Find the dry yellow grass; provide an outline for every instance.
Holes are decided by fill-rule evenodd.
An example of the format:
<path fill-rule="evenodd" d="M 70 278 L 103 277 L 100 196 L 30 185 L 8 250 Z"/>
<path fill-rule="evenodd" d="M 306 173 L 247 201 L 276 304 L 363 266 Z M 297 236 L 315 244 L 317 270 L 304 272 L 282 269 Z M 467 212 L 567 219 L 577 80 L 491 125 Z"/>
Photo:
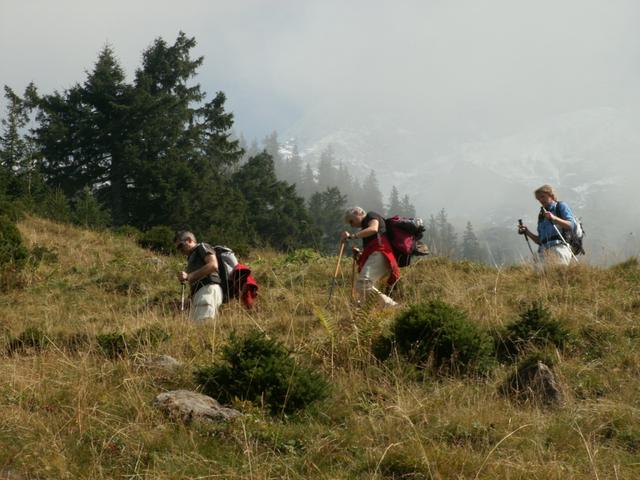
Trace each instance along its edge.
<path fill-rule="evenodd" d="M 559 372 L 569 388 L 569 399 L 562 408 L 544 410 L 531 405 L 514 405 L 496 390 L 511 368 L 503 365 L 484 378 L 442 378 L 416 375 L 398 358 L 379 364 L 370 355 L 369 342 L 379 327 L 392 320 L 395 311 L 354 312 L 348 301 L 348 277 L 336 292 L 329 310 L 324 308 L 335 258 L 320 258 L 304 263 L 288 263 L 272 252 L 256 252 L 248 259 L 261 286 L 258 308 L 248 313 L 236 304 L 226 305 L 216 325 L 191 326 L 175 307 L 181 293 L 174 277 L 183 260 L 160 256 L 141 249 L 125 238 L 30 218 L 18 225 L 29 246 L 39 245 L 57 253 L 57 261 L 44 262 L 21 274 L 21 287 L 0 294 L 0 321 L 5 332 L 3 348 L 30 325 L 49 333 L 53 343 L 42 349 L 0 354 L 0 478 L 70 478 L 379 479 L 640 479 L 640 267 L 635 263 L 609 269 L 582 266 L 540 275 L 527 266 L 498 269 L 432 258 L 406 269 L 398 293 L 404 304 L 437 298 L 464 309 L 473 321 L 489 327 L 514 321 L 525 305 L 540 300 L 573 331 L 575 341 L 563 351 L 555 352 Z M 330 399 L 291 419 L 273 419 L 256 408 L 242 405 L 247 415 L 228 425 L 176 424 L 155 410 L 151 401 L 161 390 L 193 387 L 192 368 L 215 360 L 231 330 L 261 329 L 289 345 L 296 355 L 320 369 L 333 384 Z M 102 354 L 92 339 L 102 332 L 130 332 L 155 324 L 171 334 L 169 341 L 143 348 L 138 354 L 171 354 L 185 365 L 173 375 L 158 375 L 140 368 L 135 354 L 111 361 Z M 80 334 L 90 340 L 71 349 L 68 338 Z M 350 272 L 347 259 L 342 270 Z"/>

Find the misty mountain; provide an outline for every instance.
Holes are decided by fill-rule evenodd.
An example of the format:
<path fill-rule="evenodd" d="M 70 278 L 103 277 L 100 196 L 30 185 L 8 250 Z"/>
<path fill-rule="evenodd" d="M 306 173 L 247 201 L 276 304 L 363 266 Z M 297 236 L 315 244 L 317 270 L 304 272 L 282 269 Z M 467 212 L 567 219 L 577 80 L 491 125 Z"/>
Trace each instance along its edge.
<path fill-rule="evenodd" d="M 454 223 L 460 227 L 469 219 L 476 225 L 514 225 L 518 217 L 534 226 L 539 205 L 533 197 L 533 189 L 547 182 L 557 188 L 561 199 L 569 202 L 576 214 L 586 222 L 587 230 L 598 242 L 615 243 L 617 239 L 639 228 L 640 208 L 635 191 L 638 175 L 640 112 L 630 109 L 599 108 L 577 111 L 553 117 L 543 123 L 491 138 L 478 132 L 464 132 L 467 141 L 449 139 L 430 146 L 428 134 L 420 134 L 395 122 L 386 125 L 382 117 L 373 117 L 357 126 L 350 122 L 343 128 L 338 125 L 314 139 L 312 131 L 304 129 L 314 125 L 308 119 L 293 127 L 289 133 L 308 142 L 299 144 L 306 161 L 315 160 L 324 148 L 331 145 L 338 160 L 342 160 L 351 171 L 375 169 L 384 193 L 396 184 L 401 192 L 410 195 L 420 215 L 427 217 L 442 208 L 446 209 Z"/>

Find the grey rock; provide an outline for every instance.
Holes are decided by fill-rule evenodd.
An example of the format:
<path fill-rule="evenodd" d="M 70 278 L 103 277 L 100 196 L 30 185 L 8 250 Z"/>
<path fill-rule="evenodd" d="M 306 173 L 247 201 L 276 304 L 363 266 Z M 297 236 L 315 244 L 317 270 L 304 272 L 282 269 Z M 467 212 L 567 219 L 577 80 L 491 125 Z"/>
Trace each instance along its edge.
<path fill-rule="evenodd" d="M 182 366 L 181 362 L 172 357 L 168 355 L 156 355 L 158 356 L 145 357 L 141 358 L 139 364 L 143 368 L 153 370 L 160 370 L 169 372 L 173 372 Z"/>
<path fill-rule="evenodd" d="M 529 402 L 546 406 L 558 406 L 563 404 L 565 399 L 564 389 L 551 368 L 541 361 L 537 362 L 524 368 L 520 368 L 510 376 L 507 380 L 501 387 L 501 392 L 519 402 Z"/>
<path fill-rule="evenodd" d="M 154 405 L 174 419 L 189 423 L 193 420 L 218 421 L 227 421 L 242 414 L 237 410 L 221 406 L 216 400 L 208 396 L 195 392 L 184 390 L 176 390 L 159 394 L 154 401 Z"/>

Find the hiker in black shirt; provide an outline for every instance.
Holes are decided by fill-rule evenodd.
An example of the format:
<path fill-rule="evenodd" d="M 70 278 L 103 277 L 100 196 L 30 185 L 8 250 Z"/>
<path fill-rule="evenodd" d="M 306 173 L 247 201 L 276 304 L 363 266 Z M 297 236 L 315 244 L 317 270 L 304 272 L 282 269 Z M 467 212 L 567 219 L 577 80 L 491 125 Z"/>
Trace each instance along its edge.
<path fill-rule="evenodd" d="M 178 273 L 178 278 L 181 283 L 190 283 L 191 301 L 190 318 L 197 323 L 216 317 L 218 309 L 223 301 L 223 297 L 218 270 L 218 265 L 214 249 L 206 243 L 196 243 L 196 239 L 193 233 L 188 231 L 179 231 L 174 238 L 175 247 L 188 258 L 186 270 Z"/>
<path fill-rule="evenodd" d="M 361 207 L 352 207 L 345 212 L 345 222 L 352 227 L 361 229 L 355 234 L 346 231 L 342 232 L 341 237 L 342 242 L 348 239 L 363 239 L 363 250 L 358 263 L 360 273 L 356 285 L 359 301 L 363 301 L 370 292 L 378 294 L 380 306 L 394 306 L 398 304 L 389 297 L 381 293 L 374 285 L 385 276 L 389 277 L 388 283 L 394 283 L 400 277 L 399 269 L 388 240 L 385 235 L 386 229 L 385 220 L 379 213 L 373 212 L 366 213 Z"/>

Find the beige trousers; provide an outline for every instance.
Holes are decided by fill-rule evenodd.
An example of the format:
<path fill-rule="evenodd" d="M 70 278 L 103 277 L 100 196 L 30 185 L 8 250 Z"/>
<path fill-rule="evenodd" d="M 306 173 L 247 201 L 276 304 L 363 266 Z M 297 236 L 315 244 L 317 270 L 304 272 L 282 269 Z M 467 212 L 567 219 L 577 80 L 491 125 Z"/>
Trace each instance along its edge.
<path fill-rule="evenodd" d="M 569 246 L 565 244 L 559 244 L 548 248 L 539 250 L 539 255 L 544 265 L 554 265 L 565 266 L 570 264 L 573 259 L 573 255 Z"/>
<path fill-rule="evenodd" d="M 374 293 L 378 296 L 379 302 L 381 306 L 394 306 L 398 305 L 395 301 L 375 288 L 375 284 L 384 277 L 391 273 L 391 268 L 388 261 L 382 253 L 378 252 L 373 252 L 367 259 L 360 273 L 356 283 L 356 287 L 358 295 L 358 300 L 362 302 L 370 293 Z"/>
<path fill-rule="evenodd" d="M 202 287 L 195 293 L 191 301 L 191 306 L 189 318 L 197 324 L 216 317 L 218 308 L 222 305 L 223 297 L 221 286 L 213 283 Z"/>

